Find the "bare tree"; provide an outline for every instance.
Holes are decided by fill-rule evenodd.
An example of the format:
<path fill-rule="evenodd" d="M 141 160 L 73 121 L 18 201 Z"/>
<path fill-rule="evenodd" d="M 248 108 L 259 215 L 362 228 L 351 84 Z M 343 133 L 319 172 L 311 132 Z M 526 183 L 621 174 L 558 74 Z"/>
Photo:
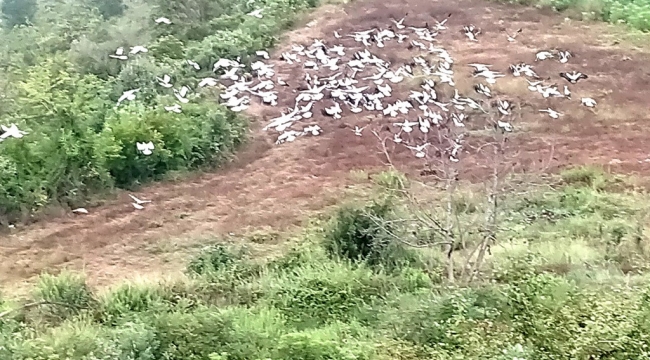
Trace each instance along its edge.
<path fill-rule="evenodd" d="M 429 247 L 440 246 L 446 261 L 445 275 L 448 282 L 472 282 L 479 272 L 486 255 L 497 239 L 499 220 L 498 216 L 504 185 L 504 178 L 511 169 L 506 163 L 506 148 L 513 118 L 510 109 L 498 109 L 499 103 L 485 111 L 481 108 L 473 118 L 472 127 L 476 130 L 490 130 L 490 136 L 476 136 L 482 143 L 469 145 L 467 140 L 471 134 L 465 123 L 466 117 L 461 113 L 450 112 L 447 116 L 433 124 L 427 131 L 418 136 L 409 133 L 404 145 L 415 152 L 416 157 L 421 158 L 426 162 L 426 173 L 436 180 L 433 185 L 422 182 L 417 184 L 424 188 L 436 188 L 444 191 L 444 199 L 441 206 L 420 200 L 412 189 L 401 190 L 407 202 L 408 211 L 412 218 L 402 219 L 436 236 L 431 237 L 424 244 L 405 241 L 403 235 L 392 233 L 392 237 L 405 244 L 418 247 Z M 486 167 L 490 169 L 489 177 L 484 180 L 486 201 L 481 212 L 473 217 L 461 216 L 461 210 L 457 207 L 459 178 L 461 170 L 478 165 L 469 161 L 481 158 L 487 161 Z M 381 143 L 382 151 L 390 166 L 394 168 L 392 157 L 387 148 L 387 142 L 391 140 L 382 137 L 374 130 L 373 133 Z M 469 246 L 473 248 L 464 257 L 462 266 L 458 270 L 454 254 L 458 249 L 467 250 Z M 467 235 L 478 235 L 479 242 L 473 244 L 467 244 Z M 380 219 L 374 219 L 376 224 L 380 226 Z"/>

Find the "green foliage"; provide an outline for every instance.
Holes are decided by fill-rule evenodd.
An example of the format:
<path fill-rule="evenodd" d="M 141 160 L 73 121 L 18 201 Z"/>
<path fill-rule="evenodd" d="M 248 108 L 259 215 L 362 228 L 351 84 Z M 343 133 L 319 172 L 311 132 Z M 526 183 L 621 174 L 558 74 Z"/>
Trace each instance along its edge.
<path fill-rule="evenodd" d="M 269 300 L 273 306 L 281 310 L 290 321 L 301 327 L 310 327 L 328 323 L 338 320 L 344 321 L 358 316 L 361 307 L 386 293 L 389 284 L 383 281 L 381 276 L 373 274 L 368 268 L 351 269 L 349 265 L 327 263 L 322 265 L 314 264 L 299 268 L 280 277 L 278 283 L 274 285 L 269 296 Z"/>
<path fill-rule="evenodd" d="M 189 262 L 188 269 L 189 273 L 199 275 L 204 275 L 222 270 L 230 269 L 239 259 L 239 257 L 229 251 L 223 245 L 219 244 L 218 245 L 210 246 L 204 249 L 193 259 Z"/>
<path fill-rule="evenodd" d="M 171 295 L 167 293 L 163 287 L 159 286 L 138 285 L 128 283 L 122 285 L 108 293 L 101 301 L 101 314 L 107 322 L 114 323 L 120 319 L 128 318 L 135 313 L 141 313 L 163 308 L 166 304 Z"/>
<path fill-rule="evenodd" d="M 277 355 L 273 358 L 280 359 L 293 359 L 316 360 L 334 359 L 341 360 L 359 360 L 372 358 L 372 351 L 371 347 L 359 342 L 355 338 L 349 339 L 349 326 L 333 324 L 328 326 L 317 329 L 311 329 L 293 333 L 289 333 L 283 336 L 279 339 Z"/>
<path fill-rule="evenodd" d="M 25 25 L 31 23 L 37 11 L 37 0 L 3 0 L 0 10 L 2 12 L 3 24 L 10 29 L 17 25 Z"/>
<path fill-rule="evenodd" d="M 56 276 L 46 274 L 39 277 L 39 279 L 34 296 L 35 300 L 44 302 L 40 309 L 46 316 L 61 319 L 65 319 L 80 313 L 85 310 L 89 310 L 93 309 L 96 303 L 95 297 L 91 290 L 86 283 L 85 277 L 71 273 L 65 272 Z"/>
<path fill-rule="evenodd" d="M 116 16 L 121 16 L 124 12 L 126 8 L 125 4 L 124 4 L 123 0 L 95 0 L 91 2 L 95 5 L 104 19 L 109 19 Z"/>
<path fill-rule="evenodd" d="M 435 286 L 422 269 L 405 263 L 396 271 L 385 273 L 365 262 L 352 263 L 346 258 L 329 258 L 324 247 L 306 243 L 266 265 L 254 266 L 241 255 L 219 245 L 205 248 L 188 264 L 189 280 L 172 283 L 130 283 L 119 286 L 98 297 L 86 286 L 83 278 L 68 273 L 58 276 L 42 276 L 35 298 L 70 304 L 62 308 L 45 308 L 45 312 L 17 309 L 13 317 L 0 319 L 0 355 L 7 359 L 30 360 L 70 359 L 77 360 L 231 359 L 236 360 L 261 359 L 428 359 L 581 359 L 636 360 L 647 359 L 650 354 L 650 289 L 645 280 L 643 286 L 625 285 L 620 281 L 613 285 L 577 282 L 570 277 L 540 269 L 538 261 L 547 255 L 530 251 L 523 257 L 509 257 L 482 280 L 469 286 Z M 220 301 L 227 291 L 233 299 L 247 291 L 255 294 L 255 301 Z M 574 200 L 554 205 L 588 214 L 587 209 Z M 93 311 L 68 313 L 52 312 L 83 306 Z M 39 316 L 49 319 L 57 315 L 58 322 L 39 322 Z M 551 205 L 561 195 L 545 199 Z M 508 255 L 494 251 L 496 257 Z"/>
<path fill-rule="evenodd" d="M 568 12 L 574 13 L 587 20 L 600 20 L 613 23 L 622 23 L 627 24 L 631 27 L 645 32 L 650 31 L 650 1 L 646 0 L 506 0 L 509 2 L 519 3 L 527 5 L 538 5 L 547 6 L 557 11 Z"/>
<path fill-rule="evenodd" d="M 390 199 L 386 199 L 381 202 L 376 202 L 363 208 L 345 207 L 339 209 L 333 219 L 325 237 L 325 248 L 333 256 L 354 261 L 364 261 L 371 266 L 382 266 L 389 269 L 394 269 L 416 261 L 414 254 L 402 244 L 397 242 L 392 236 L 400 232 L 390 223 L 393 207 Z"/>
<path fill-rule="evenodd" d="M 242 118 L 215 103 L 212 93 L 205 91 L 191 95 L 191 104 L 184 104 L 182 114 L 168 113 L 162 108 L 176 102 L 172 90 L 160 86 L 156 78 L 169 74 L 176 89 L 184 85 L 195 87 L 199 78 L 209 73 L 218 57 L 241 57 L 245 62 L 253 52 L 273 46 L 280 31 L 288 27 L 298 12 L 316 4 L 305 0 L 274 0 L 266 4 L 263 20 L 244 15 L 253 9 L 253 4 L 242 0 L 232 1 L 190 0 L 185 1 L 149 0 L 125 4 L 122 0 L 52 1 L 36 11 L 36 2 L 5 0 L 2 4 L 5 24 L 11 27 L 29 20 L 34 26 L 17 26 L 0 34 L 0 88 L 4 96 L 0 100 L 0 124 L 14 124 L 28 133 L 24 138 L 5 141 L 0 148 L 0 216 L 16 217 L 37 211 L 50 204 L 74 207 L 81 206 L 91 196 L 117 187 L 129 187 L 146 181 L 161 179 L 170 171 L 184 171 L 218 165 L 244 140 L 246 124 Z M 149 52 L 130 56 L 126 62 L 108 57 L 120 46 L 127 51 L 136 44 L 149 47 Z M 116 109 L 115 105 L 122 92 L 138 88 L 137 101 L 123 103 Z M 149 141 L 155 144 L 153 155 L 148 157 L 137 152 L 135 143 Z M 194 56 L 203 68 L 200 73 L 190 69 L 184 61 Z M 173 26 L 157 25 L 152 21 L 158 16 L 167 16 L 174 22 Z"/>

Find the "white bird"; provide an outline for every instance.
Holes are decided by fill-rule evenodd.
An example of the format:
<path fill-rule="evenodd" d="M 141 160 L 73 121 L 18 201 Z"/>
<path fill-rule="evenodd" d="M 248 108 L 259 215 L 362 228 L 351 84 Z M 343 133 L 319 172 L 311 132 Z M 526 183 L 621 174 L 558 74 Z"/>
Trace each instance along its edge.
<path fill-rule="evenodd" d="M 162 79 L 158 77 L 157 78 L 158 81 L 160 85 L 166 88 L 169 88 L 173 86 L 171 83 L 171 78 L 169 75 L 165 74 Z"/>
<path fill-rule="evenodd" d="M 182 86 L 180 90 L 181 91 L 174 89 L 174 94 L 175 96 L 180 102 L 185 104 L 189 102 L 190 101 L 186 98 L 185 97 L 190 89 L 185 86 Z"/>
<path fill-rule="evenodd" d="M 339 104 L 340 103 L 335 102 L 333 106 L 325 108 L 323 111 L 324 114 L 332 117 L 336 119 L 340 119 L 342 110 Z"/>
<path fill-rule="evenodd" d="M 579 80 L 584 79 L 588 79 L 588 75 L 579 72 L 573 71 L 571 72 L 562 72 L 561 71 L 560 76 L 568 81 L 573 84 L 577 83 Z"/>
<path fill-rule="evenodd" d="M 218 80 L 214 78 L 210 77 L 206 77 L 199 82 L 198 87 L 211 86 L 215 86 L 218 84 Z"/>
<path fill-rule="evenodd" d="M 466 116 L 464 113 L 460 113 L 460 114 L 453 113 L 451 116 L 453 122 L 456 127 L 465 127 L 465 124 L 462 122 L 465 120 Z"/>
<path fill-rule="evenodd" d="M 188 59 L 187 61 L 186 59 L 187 64 L 193 67 L 197 71 L 201 69 L 200 65 L 197 63 L 193 61 Z"/>
<path fill-rule="evenodd" d="M 468 25 L 470 26 L 465 26 L 463 27 L 463 31 L 468 38 L 472 41 L 478 41 L 477 37 L 481 32 L 481 30 L 477 28 L 473 25 Z"/>
<path fill-rule="evenodd" d="M 551 109 L 552 108 L 546 108 L 548 109 L 540 110 L 538 111 L 543 112 L 547 112 L 550 117 L 554 119 L 555 119 L 559 118 L 562 114 L 556 111 Z"/>
<path fill-rule="evenodd" d="M 247 15 L 262 19 L 261 18 L 263 17 L 262 13 L 262 9 L 257 9 L 253 11 L 247 14 Z"/>
<path fill-rule="evenodd" d="M 478 73 L 486 71 L 490 71 L 490 69 L 491 65 L 482 64 L 478 63 L 472 63 L 467 65 L 475 68 L 475 73 Z"/>
<path fill-rule="evenodd" d="M 573 56 L 572 55 L 569 51 L 560 51 L 558 54 L 560 63 L 567 63 L 569 58 Z"/>
<path fill-rule="evenodd" d="M 397 126 L 401 128 L 401 130 L 407 133 L 410 133 L 413 129 L 413 127 L 419 125 L 419 123 L 417 122 L 411 122 L 407 120 L 406 120 L 402 123 L 393 123 L 394 126 Z"/>
<path fill-rule="evenodd" d="M 239 78 L 239 76 L 235 74 L 239 71 L 239 68 L 237 67 L 233 67 L 220 76 L 221 79 L 228 79 L 233 81 L 237 81 Z"/>
<path fill-rule="evenodd" d="M 518 34 L 522 32 L 523 30 L 524 29 L 520 28 L 512 35 L 511 35 L 506 32 L 508 42 L 515 42 L 518 35 Z"/>
<path fill-rule="evenodd" d="M 1 142 L 5 139 L 10 137 L 17 138 L 21 138 L 28 133 L 25 132 L 20 130 L 19 130 L 16 124 L 12 124 L 8 127 L 1 125 L 0 128 L 1 128 L 3 132 L 0 136 L 0 142 Z"/>
<path fill-rule="evenodd" d="M 588 107 L 595 107 L 597 103 L 596 102 L 594 99 L 590 98 L 582 98 L 581 101 L 582 104 Z"/>
<path fill-rule="evenodd" d="M 391 19 L 391 20 L 395 25 L 397 29 L 403 29 L 406 27 L 403 24 L 405 18 L 403 18 L 398 21 Z"/>
<path fill-rule="evenodd" d="M 72 210 L 73 213 L 82 214 L 87 214 L 89 213 L 87 209 L 83 208 L 77 208 Z"/>
<path fill-rule="evenodd" d="M 547 51 L 541 51 L 536 54 L 536 61 L 547 60 L 545 59 L 553 58 L 554 56 L 551 52 Z"/>
<path fill-rule="evenodd" d="M 513 129 L 511 124 L 510 123 L 499 120 L 497 120 L 497 126 L 502 129 L 506 132 L 511 132 L 512 130 Z"/>
<path fill-rule="evenodd" d="M 314 136 L 316 136 L 322 133 L 322 130 L 320 126 L 318 125 L 311 125 L 313 126 L 308 126 L 303 129 L 303 134 L 307 134 L 310 133 Z"/>
<path fill-rule="evenodd" d="M 459 150 L 461 150 L 462 146 L 458 141 L 454 141 L 453 149 L 452 150 L 449 159 L 453 162 L 458 162 L 459 160 L 457 156 Z"/>
<path fill-rule="evenodd" d="M 130 54 L 135 54 L 133 55 L 140 53 L 147 53 L 148 51 L 148 49 L 146 47 L 137 45 L 138 46 L 131 47 Z"/>
<path fill-rule="evenodd" d="M 135 89 L 134 89 L 126 91 L 122 94 L 118 100 L 117 105 L 118 106 L 124 101 L 126 100 L 131 101 L 135 99 L 136 97 L 135 93 L 139 91 L 141 89 L 139 88 Z"/>
<path fill-rule="evenodd" d="M 143 210 L 144 208 L 145 207 L 141 205 L 136 203 L 132 203 L 132 205 L 135 209 L 139 210 Z"/>
<path fill-rule="evenodd" d="M 276 141 L 276 144 L 281 144 L 285 142 L 293 142 L 297 137 L 302 135 L 303 134 L 294 130 L 288 130 L 290 131 L 285 131 L 280 135 Z"/>
<path fill-rule="evenodd" d="M 153 142 L 149 141 L 148 143 L 144 143 L 136 142 L 136 146 L 138 151 L 140 152 L 144 155 L 151 155 L 153 150 L 154 150 L 154 146 Z"/>
<path fill-rule="evenodd" d="M 270 58 L 268 52 L 263 50 L 258 50 L 260 51 L 256 51 L 256 55 L 263 58 L 263 59 L 268 60 Z"/>
<path fill-rule="evenodd" d="M 353 128 L 353 132 L 354 132 L 356 136 L 362 136 L 362 132 L 364 128 L 365 130 L 365 126 L 361 128 L 360 128 L 357 126 L 356 125 L 354 130 Z"/>
<path fill-rule="evenodd" d="M 126 60 L 129 58 L 125 55 L 124 54 L 124 48 L 122 47 L 120 47 L 116 49 L 115 54 L 113 54 L 109 55 L 109 57 L 121 60 Z"/>
<path fill-rule="evenodd" d="M 171 106 L 166 106 L 163 108 L 167 111 L 177 113 L 181 113 L 182 111 L 181 107 L 179 104 L 175 104 Z"/>
<path fill-rule="evenodd" d="M 492 96 L 491 93 L 491 89 L 487 86 L 480 83 L 475 86 L 475 91 L 480 94 L 484 95 L 489 98 Z"/>
<path fill-rule="evenodd" d="M 172 23 L 171 20 L 165 17 L 161 17 L 159 18 L 158 18 L 154 21 L 158 24 L 165 24 L 170 25 Z"/>
<path fill-rule="evenodd" d="M 426 156 L 425 152 L 423 151 L 430 145 L 429 143 L 425 143 L 425 144 L 414 146 L 405 146 L 408 148 L 415 151 L 416 152 L 415 155 L 417 158 L 422 158 Z"/>
<path fill-rule="evenodd" d="M 146 203 L 150 203 L 153 201 L 149 200 L 142 200 L 136 197 L 131 194 L 128 194 L 133 200 L 136 204 L 141 205 Z"/>

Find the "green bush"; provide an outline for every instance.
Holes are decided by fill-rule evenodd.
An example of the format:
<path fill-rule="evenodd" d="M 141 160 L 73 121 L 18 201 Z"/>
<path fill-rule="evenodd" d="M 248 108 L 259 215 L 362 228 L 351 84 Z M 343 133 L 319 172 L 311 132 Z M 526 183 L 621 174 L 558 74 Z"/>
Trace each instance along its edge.
<path fill-rule="evenodd" d="M 156 337 L 160 342 L 159 350 L 155 354 L 155 359 L 184 360 L 201 360 L 208 359 L 211 354 L 220 352 L 223 345 L 229 343 L 232 324 L 215 308 L 201 308 L 189 313 L 179 312 L 164 313 L 153 316 L 152 323 L 155 330 Z"/>
<path fill-rule="evenodd" d="M 387 277 L 377 274 L 364 267 L 353 269 L 348 265 L 336 263 L 327 262 L 319 264 L 312 264 L 287 272 L 273 282 L 266 298 L 269 303 L 282 311 L 289 321 L 300 327 L 311 327 L 329 323 L 337 320 L 344 321 L 359 317 L 362 311 L 363 307 L 384 296 L 392 285 Z"/>
<path fill-rule="evenodd" d="M 37 10 L 37 0 L 3 0 L 1 7 L 3 25 L 9 28 L 11 28 L 17 25 L 29 24 L 33 19 Z"/>
<path fill-rule="evenodd" d="M 417 259 L 414 252 L 395 240 L 393 236 L 402 234 L 400 229 L 394 226 L 390 222 L 393 206 L 389 199 L 382 202 L 376 202 L 363 208 L 343 207 L 338 210 L 326 232 L 324 245 L 329 254 L 333 256 L 354 261 L 362 261 L 373 267 L 384 267 L 391 270 L 414 263 Z"/>
<path fill-rule="evenodd" d="M 127 319 L 139 313 L 154 311 L 166 310 L 169 306 L 169 300 L 172 296 L 163 287 L 157 284 L 146 285 L 144 284 L 133 284 L 127 283 L 113 289 L 102 298 L 100 310 L 104 320 L 110 323 L 115 323 L 121 319 Z"/>
<path fill-rule="evenodd" d="M 333 324 L 319 329 L 311 329 L 298 332 L 288 333 L 280 338 L 277 347 L 276 359 L 330 360 L 328 359 L 343 360 L 352 360 L 373 359 L 373 347 L 353 339 L 349 339 L 347 335 L 348 326 L 337 324 Z"/>
<path fill-rule="evenodd" d="M 0 35 L 3 50 L 0 54 L 1 85 L 7 84 L 0 106 L 0 124 L 14 123 L 29 134 L 21 139 L 8 139 L 0 149 L 0 217 L 13 217 L 37 211 L 50 204 L 74 207 L 82 206 L 89 196 L 109 190 L 114 186 L 127 187 L 150 180 L 162 179 L 168 171 L 191 170 L 203 166 L 213 166 L 224 160 L 244 138 L 246 124 L 240 117 L 215 103 L 208 92 L 202 92 L 183 107 L 183 114 L 168 113 L 161 108 L 175 103 L 172 91 L 159 86 L 156 78 L 167 74 L 173 77 L 175 88 L 185 85 L 196 86 L 199 77 L 210 74 L 213 63 L 221 57 L 241 57 L 245 63 L 255 51 L 275 45 L 280 31 L 290 26 L 297 13 L 316 4 L 312 1 L 300 0 L 267 1 L 263 20 L 246 16 L 256 5 L 242 1 L 221 1 L 193 0 L 189 2 L 174 2 L 159 0 L 131 3 L 127 9 L 121 1 L 59 2 L 50 4 L 36 13 L 22 10 L 32 8 L 5 1 L 2 6 L 6 16 L 33 18 L 35 26 L 19 26 Z M 149 53 L 132 56 L 125 62 L 107 56 L 121 46 L 127 51 L 134 45 L 148 46 Z M 140 156 L 135 149 L 136 141 L 153 141 L 156 148 L 152 157 Z M 124 103 L 116 110 L 116 102 L 123 91 L 140 88 L 134 104 Z M 174 22 L 173 26 L 147 24 L 155 16 L 167 16 Z M 183 61 L 189 56 L 203 65 L 203 71 L 195 72 Z"/>
<path fill-rule="evenodd" d="M 68 272 L 64 272 L 56 276 L 46 274 L 39 277 L 34 297 L 35 300 L 45 302 L 39 309 L 39 311 L 49 317 L 57 318 L 62 320 L 69 318 L 82 312 L 95 309 L 97 301 L 91 290 L 87 284 L 84 276 Z"/>
<path fill-rule="evenodd" d="M 231 252 L 224 246 L 220 244 L 209 246 L 201 250 L 199 254 L 191 260 L 188 266 L 188 271 L 190 274 L 205 275 L 215 272 L 232 268 L 236 262 L 240 261 L 241 257 Z"/>

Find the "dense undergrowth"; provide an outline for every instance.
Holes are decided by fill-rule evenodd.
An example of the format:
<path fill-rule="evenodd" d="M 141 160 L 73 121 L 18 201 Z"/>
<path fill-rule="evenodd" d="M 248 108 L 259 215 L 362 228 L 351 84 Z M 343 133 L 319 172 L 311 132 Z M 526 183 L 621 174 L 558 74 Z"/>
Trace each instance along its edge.
<path fill-rule="evenodd" d="M 507 0 L 507 2 L 534 5 L 547 6 L 561 12 L 568 11 L 578 16 L 582 19 L 591 20 L 600 20 L 612 23 L 622 23 L 627 24 L 631 27 L 645 32 L 650 31 L 650 0 Z"/>
<path fill-rule="evenodd" d="M 90 195 L 115 187 L 128 187 L 148 180 L 160 178 L 169 172 L 218 164 L 244 140 L 246 120 L 217 104 L 211 90 L 201 90 L 179 114 L 166 111 L 162 108 L 175 103 L 172 90 L 159 86 L 156 78 L 169 74 L 176 89 L 186 84 L 195 89 L 199 79 L 211 75 L 213 62 L 222 57 L 241 58 L 245 63 L 256 50 L 267 49 L 276 43 L 280 31 L 290 26 L 298 12 L 316 5 L 314 0 L 223 1 L 203 0 L 172 1 L 164 0 L 123 0 L 25 1 L 4 0 L 2 9 L 4 28 L 0 34 L 0 124 L 7 126 L 14 123 L 28 135 L 19 139 L 10 138 L 0 144 L 0 219 L 4 216 L 31 213 L 51 203 L 77 207 Z M 108 57 L 122 46 L 127 53 L 135 45 L 148 46 L 149 52 L 130 56 L 127 62 Z M 122 91 L 140 88 L 135 101 L 115 106 Z M 152 156 L 144 156 L 137 152 L 135 143 L 152 141 L 156 147 Z M 172 20 L 172 25 L 157 25 L 153 20 L 164 15 Z M 264 8 L 262 20 L 245 14 L 257 8 Z M 186 58 L 198 62 L 203 70 L 197 71 L 186 63 Z"/>
<path fill-rule="evenodd" d="M 213 359 L 538 359 L 647 359 L 650 355 L 650 288 L 647 281 L 647 266 L 650 262 L 650 243 L 644 230 L 646 194 L 631 191 L 625 184 L 607 179 L 600 174 L 584 169 L 566 173 L 557 190 L 537 190 L 503 208 L 502 229 L 478 276 L 471 283 L 446 283 L 440 253 L 434 248 L 420 249 L 389 241 L 387 231 L 405 237 L 415 230 L 402 228 L 396 218 L 406 213 L 399 195 L 381 196 L 365 207 L 341 207 L 329 223 L 318 223 L 304 232 L 305 241 L 281 257 L 264 264 L 254 263 L 245 250 L 214 246 L 203 249 L 188 265 L 185 277 L 158 282 L 126 283 L 100 294 L 87 286 L 83 277 L 72 273 L 42 276 L 30 300 L 32 307 L 22 307 L 6 299 L 0 309 L 8 309 L 0 318 L 0 358 L 17 360 L 90 359 Z M 461 198 L 465 212 L 474 208 L 470 195 Z M 388 229 L 373 226 L 378 217 L 393 225 Z"/>

